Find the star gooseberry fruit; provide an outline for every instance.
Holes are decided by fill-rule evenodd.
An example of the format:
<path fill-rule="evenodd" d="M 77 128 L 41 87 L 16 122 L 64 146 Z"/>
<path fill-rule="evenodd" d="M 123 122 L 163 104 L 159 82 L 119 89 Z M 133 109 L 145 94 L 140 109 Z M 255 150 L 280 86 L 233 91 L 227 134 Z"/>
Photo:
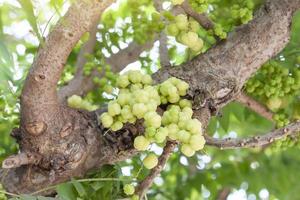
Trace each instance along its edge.
<path fill-rule="evenodd" d="M 197 119 L 193 118 L 192 102 L 184 98 L 189 88 L 188 83 L 175 77 L 170 78 L 160 84 L 154 85 L 151 76 L 146 74 L 143 74 L 139 71 L 135 70 L 129 71 L 122 75 L 117 80 L 117 85 L 119 93 L 116 99 L 108 102 L 108 111 L 102 114 L 99 118 L 103 127 L 115 131 L 120 130 L 127 123 L 134 123 L 138 120 L 143 123 L 144 131 L 139 134 L 134 140 L 133 145 L 136 150 L 141 151 L 145 151 L 152 150 L 149 148 L 152 143 L 163 145 L 169 140 L 177 140 L 180 144 L 180 149 L 183 154 L 189 157 L 194 155 L 196 151 L 203 149 L 206 141 L 202 135 L 202 127 L 201 122 Z M 144 165 L 147 169 L 151 169 L 157 165 L 158 161 L 156 154 L 150 153 L 143 161 Z M 75 104 L 82 100 L 79 98 L 75 97 L 69 101 Z M 165 112 L 158 112 L 158 107 L 164 103 Z M 185 20 L 182 15 L 178 20 Z"/>
<path fill-rule="evenodd" d="M 158 159 L 156 155 L 152 153 L 150 154 L 144 158 L 143 162 L 144 166 L 148 169 L 151 169 L 155 167 L 158 163 Z"/>

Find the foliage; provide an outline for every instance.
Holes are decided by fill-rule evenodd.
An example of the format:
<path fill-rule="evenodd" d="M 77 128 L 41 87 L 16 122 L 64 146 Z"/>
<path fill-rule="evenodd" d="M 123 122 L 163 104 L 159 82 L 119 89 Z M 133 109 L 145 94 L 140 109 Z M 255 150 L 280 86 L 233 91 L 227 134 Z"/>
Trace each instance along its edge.
<path fill-rule="evenodd" d="M 141 45 L 155 38 L 158 33 L 163 32 L 168 34 L 168 46 L 171 63 L 175 65 L 188 61 L 198 54 L 206 52 L 220 39 L 226 39 L 228 33 L 234 30 L 236 26 L 247 23 L 251 20 L 254 12 L 261 5 L 262 1 L 256 0 L 188 0 L 195 12 L 206 13 L 216 26 L 213 30 L 207 30 L 200 26 L 192 17 L 184 15 L 172 15 L 173 6 L 170 2 L 165 4 L 163 13 L 158 13 L 151 0 L 120 0 L 115 6 L 104 13 L 98 27 L 97 42 L 94 54 L 86 56 L 88 61 L 84 67 L 84 76 L 91 76 L 95 71 L 105 76 L 93 79 L 98 87 L 79 101 L 88 102 L 84 108 L 96 109 L 93 105 L 102 106 L 112 99 L 116 98 L 117 75 L 106 62 L 107 58 L 125 47 L 133 41 Z M 268 190 L 270 199 L 296 200 L 300 198 L 295 195 L 299 189 L 299 173 L 298 138 L 287 138 L 263 149 L 222 151 L 207 147 L 189 159 L 178 151 L 172 156 L 161 176 L 155 179 L 155 183 L 149 192 L 148 199 L 176 199 L 181 200 L 216 199 L 220 191 L 225 188 L 230 188 L 233 194 L 238 190 L 254 195 L 258 198 L 260 191 L 264 188 Z M 47 34 L 60 17 L 66 12 L 66 8 L 72 1 L 48 1 L 42 6 L 36 1 L 20 0 L 18 4 L 8 0 L 0 4 L 0 132 L 0 162 L 9 155 L 17 151 L 17 145 L 9 136 L 10 131 L 18 125 L 20 108 L 19 98 L 24 80 L 39 45 L 43 44 L 43 36 Z M 300 48 L 300 12 L 294 16 L 291 35 L 291 41 L 281 53 L 263 66 L 248 82 L 245 86 L 245 91 L 256 99 L 270 108 L 276 113 L 274 117 L 277 126 L 282 126 L 300 118 L 299 86 Z M 149 172 L 143 165 L 142 160 L 146 157 L 145 152 L 140 155 L 114 166 L 106 166 L 99 171 L 95 171 L 82 180 L 74 180 L 54 187 L 59 197 L 66 200 L 81 199 L 116 199 L 125 198 L 127 193 L 131 193 L 126 184 L 136 186 L 136 182 L 142 180 Z M 259 135 L 271 130 L 276 125 L 237 103 L 232 103 L 222 109 L 219 114 L 211 119 L 208 130 L 210 135 L 217 137 L 245 137 L 251 135 Z M 150 75 L 161 67 L 157 60 L 157 45 L 151 49 L 141 54 L 134 67 L 142 70 L 144 75 Z M 81 46 L 88 38 L 86 34 L 72 51 L 58 87 L 65 85 L 75 74 L 75 64 Z M 49 200 L 54 198 L 46 197 L 37 197 L 33 195 L 15 197 L 15 199 L 28 199 Z M 161 145 L 152 145 L 151 150 L 157 154 L 161 154 Z M 201 47 L 197 48 L 192 44 L 202 41 Z M 183 1 L 171 1 L 177 5 Z M 17 27 L 24 29 L 19 33 Z M 0 190 L 0 199 L 4 196 Z M 123 186 L 127 187 L 124 194 Z"/>

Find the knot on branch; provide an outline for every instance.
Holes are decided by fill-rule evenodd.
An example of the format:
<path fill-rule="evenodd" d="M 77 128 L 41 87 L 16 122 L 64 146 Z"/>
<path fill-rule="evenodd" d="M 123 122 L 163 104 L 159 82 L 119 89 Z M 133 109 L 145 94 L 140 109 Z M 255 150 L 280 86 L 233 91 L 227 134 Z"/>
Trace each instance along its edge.
<path fill-rule="evenodd" d="M 37 122 L 33 122 L 26 124 L 25 123 L 25 128 L 28 133 L 33 136 L 38 136 L 42 134 L 42 133 L 46 131 L 47 127 L 47 124 L 41 121 L 35 121 Z"/>

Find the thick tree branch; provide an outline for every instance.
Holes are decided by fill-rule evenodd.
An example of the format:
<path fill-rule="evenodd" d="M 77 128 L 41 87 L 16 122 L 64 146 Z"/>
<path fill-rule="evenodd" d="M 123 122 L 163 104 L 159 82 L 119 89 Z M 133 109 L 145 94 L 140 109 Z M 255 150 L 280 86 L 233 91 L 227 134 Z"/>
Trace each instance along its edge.
<path fill-rule="evenodd" d="M 99 17 L 103 10 L 113 2 L 112 0 L 105 0 L 100 2 L 95 0 L 89 0 L 87 1 L 78 1 L 72 5 L 65 16 L 52 31 L 46 39 L 45 44 L 40 48 L 27 77 L 24 85 L 21 97 L 21 123 L 24 127 L 29 123 L 28 132 L 30 133 L 37 134 L 45 129 L 48 122 L 52 117 L 58 113 L 60 108 L 56 88 L 65 64 L 69 55 L 76 44 L 84 33 L 87 32 Z"/>
<path fill-rule="evenodd" d="M 273 121 L 273 113 L 267 108 L 251 97 L 242 92 L 237 98 L 236 100 L 240 103 L 252 110 L 269 120 L 272 121 Z"/>
<path fill-rule="evenodd" d="M 159 175 L 164 168 L 166 164 L 167 161 L 171 155 L 177 145 L 177 142 L 172 141 L 168 141 L 165 146 L 162 154 L 159 158 L 158 165 L 151 170 L 149 175 L 141 182 L 139 184 L 137 188 L 137 193 L 141 199 L 142 198 L 143 198 L 148 189 L 150 188 L 156 176 L 157 177 Z"/>
<path fill-rule="evenodd" d="M 251 137 L 242 139 L 236 138 L 229 138 L 223 139 L 213 138 L 207 135 L 205 135 L 206 143 L 206 145 L 214 146 L 219 148 L 222 149 L 228 149 L 249 148 L 262 147 L 264 146 L 273 143 L 273 142 L 284 138 L 287 136 L 295 136 L 299 135 L 300 129 L 300 123 L 299 121 L 290 124 L 283 128 L 277 129 L 270 132 L 264 135 L 256 136 Z"/>
<path fill-rule="evenodd" d="M 205 13 L 198 13 L 195 11 L 193 9 L 190 5 L 188 1 L 189 0 L 185 0 L 180 6 L 184 11 L 187 14 L 196 20 L 203 28 L 208 29 L 212 29 L 214 28 L 214 24 Z"/>
<path fill-rule="evenodd" d="M 98 23 L 98 19 L 97 21 L 96 19 L 95 24 L 93 24 L 89 34 L 89 38 L 88 40 L 82 47 L 77 58 L 76 65 L 76 73 L 74 77 L 68 84 L 68 85 L 64 86 L 59 90 L 58 95 L 60 102 L 61 102 L 73 94 L 78 94 L 77 90 L 85 90 L 85 88 L 89 84 L 81 84 L 86 81 L 84 80 L 85 78 L 83 74 L 83 69 L 87 61 L 86 55 L 91 54 L 92 54 L 96 45 L 97 40 L 96 36 L 98 28 L 97 29 Z"/>

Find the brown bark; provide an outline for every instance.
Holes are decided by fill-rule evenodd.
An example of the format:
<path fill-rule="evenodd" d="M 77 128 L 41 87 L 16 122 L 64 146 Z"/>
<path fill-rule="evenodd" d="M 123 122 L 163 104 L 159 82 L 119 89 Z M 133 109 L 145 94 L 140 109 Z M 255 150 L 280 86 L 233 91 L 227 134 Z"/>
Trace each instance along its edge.
<path fill-rule="evenodd" d="M 136 153 L 132 146 L 132 141 L 136 135 L 143 133 L 143 128 L 140 122 L 134 125 L 127 125 L 121 130 L 117 132 L 108 132 L 98 125 L 97 116 L 102 112 L 90 113 L 68 108 L 59 102 L 56 90 L 56 86 L 67 58 L 72 49 L 83 33 L 89 30 L 94 20 L 98 19 L 101 13 L 112 1 L 107 0 L 99 2 L 95 0 L 79 1 L 73 5 L 65 16 L 49 35 L 43 47 L 39 51 L 26 80 L 21 99 L 21 121 L 20 128 L 13 132 L 18 141 L 22 155 L 38 154 L 38 159 L 29 159 L 19 168 L 20 162 L 10 162 L 4 167 L 11 167 L 8 171 L 0 173 L 2 182 L 8 191 L 16 193 L 29 193 L 50 185 L 65 181 L 73 177 L 83 176 L 88 170 L 108 163 L 112 164 L 130 157 Z M 154 75 L 155 81 L 160 82 L 171 76 L 181 78 L 190 84 L 190 89 L 187 96 L 194 101 L 194 111 L 206 127 L 211 114 L 235 98 L 246 80 L 267 60 L 278 53 L 285 46 L 289 39 L 290 25 L 293 12 L 300 7 L 300 0 L 270 0 L 260 9 L 252 22 L 239 28 L 229 36 L 227 40 L 210 49 L 207 53 L 198 56 L 191 61 L 175 68 L 166 67 Z M 213 145 L 207 136 L 208 144 Z M 283 130 L 279 129 L 278 134 Z"/>
<path fill-rule="evenodd" d="M 214 28 L 214 24 L 205 13 L 198 13 L 195 11 L 193 9 L 189 4 L 188 0 L 185 0 L 181 5 L 180 7 L 184 10 L 184 12 L 196 20 L 200 25 L 206 29 L 212 29 Z"/>
<path fill-rule="evenodd" d="M 242 104 L 255 112 L 260 115 L 271 121 L 273 121 L 273 113 L 265 106 L 261 104 L 257 101 L 251 97 L 242 92 L 237 98 L 236 101 Z"/>

